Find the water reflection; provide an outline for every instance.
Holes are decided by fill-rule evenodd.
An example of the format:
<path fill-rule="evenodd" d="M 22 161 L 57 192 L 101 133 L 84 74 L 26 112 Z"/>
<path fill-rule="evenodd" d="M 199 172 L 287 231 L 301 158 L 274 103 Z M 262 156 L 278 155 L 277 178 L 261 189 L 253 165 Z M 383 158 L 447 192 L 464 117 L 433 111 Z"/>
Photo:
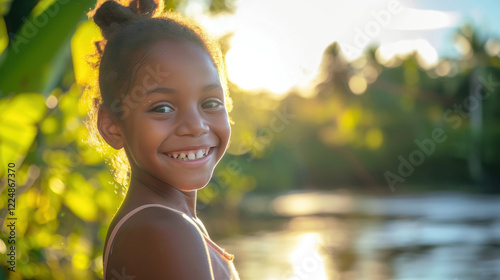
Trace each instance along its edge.
<path fill-rule="evenodd" d="M 271 202 L 271 211 L 281 216 L 289 216 L 291 217 L 307 215 L 314 215 L 328 213 L 349 213 L 353 211 L 354 203 L 353 199 L 351 196 L 328 193 L 320 192 L 312 192 L 308 193 L 296 193 L 278 196 Z"/>
<path fill-rule="evenodd" d="M 349 197 L 344 194 L 331 201 L 350 207 L 348 212 L 326 202 L 336 194 L 320 195 L 316 193 L 304 195 L 305 202 L 299 203 L 301 194 L 292 194 L 291 199 L 284 196 L 269 198 L 259 198 L 260 203 L 267 200 L 270 206 L 268 215 L 245 220 L 242 231 L 248 234 L 218 241 L 229 251 L 236 255 L 235 261 L 242 279 L 254 280 L 352 280 L 419 279 L 431 280 L 500 279 L 500 197 L 457 194 L 440 194 L 383 198 Z M 293 210 L 292 202 L 307 206 L 307 210 Z M 308 212 L 308 216 L 298 216 L 299 211 Z M 314 213 L 313 209 L 318 209 L 320 213 Z"/>
<path fill-rule="evenodd" d="M 301 235 L 297 243 L 297 247 L 291 254 L 289 260 L 293 267 L 293 276 L 286 279 L 289 280 L 303 280 L 307 279 L 322 280 L 328 280 L 326 273 L 323 256 L 320 255 L 319 250 L 321 237 L 315 233 L 308 233 Z"/>

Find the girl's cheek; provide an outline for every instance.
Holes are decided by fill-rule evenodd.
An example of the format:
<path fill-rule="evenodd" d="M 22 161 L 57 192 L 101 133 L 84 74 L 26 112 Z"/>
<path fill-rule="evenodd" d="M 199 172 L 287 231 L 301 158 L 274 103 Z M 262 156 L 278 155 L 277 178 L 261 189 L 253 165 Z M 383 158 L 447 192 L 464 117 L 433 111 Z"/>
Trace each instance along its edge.
<path fill-rule="evenodd" d="M 227 137 L 228 139 L 231 131 L 231 128 L 229 120 L 227 113 L 226 113 L 222 119 L 221 122 L 222 120 L 222 126 L 225 131 L 226 131 Z"/>

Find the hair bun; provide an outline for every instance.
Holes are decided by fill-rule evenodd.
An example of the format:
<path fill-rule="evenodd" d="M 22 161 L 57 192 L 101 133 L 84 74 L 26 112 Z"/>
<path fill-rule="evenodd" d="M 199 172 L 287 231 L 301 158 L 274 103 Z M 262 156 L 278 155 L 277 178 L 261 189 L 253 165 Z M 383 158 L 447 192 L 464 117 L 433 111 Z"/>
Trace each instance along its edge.
<path fill-rule="evenodd" d="M 110 0 L 104 2 L 93 11 L 88 14 L 100 28 L 104 38 L 108 39 L 113 34 L 117 27 L 129 21 L 141 16 L 152 17 L 163 10 L 163 1 L 159 0 L 135 0 L 121 1 L 124 5 L 115 1 Z"/>
<path fill-rule="evenodd" d="M 155 15 L 163 10 L 163 0 L 133 0 L 129 3 L 128 7 L 136 12 L 137 14 L 144 15 L 151 17 L 155 16 Z"/>

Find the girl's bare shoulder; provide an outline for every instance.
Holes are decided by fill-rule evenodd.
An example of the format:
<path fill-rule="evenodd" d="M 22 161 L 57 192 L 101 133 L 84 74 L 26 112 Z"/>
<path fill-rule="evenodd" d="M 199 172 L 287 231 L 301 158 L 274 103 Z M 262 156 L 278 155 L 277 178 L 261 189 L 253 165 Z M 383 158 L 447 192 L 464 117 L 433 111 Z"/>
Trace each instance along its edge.
<path fill-rule="evenodd" d="M 134 276 L 138 279 L 212 279 L 208 250 L 202 235 L 191 219 L 175 211 L 159 207 L 148 207 L 134 214 L 121 226 L 114 239 L 112 252 L 109 256 L 107 271 L 109 277 L 114 276 L 113 271 L 122 277 L 124 272 L 129 276 Z"/>

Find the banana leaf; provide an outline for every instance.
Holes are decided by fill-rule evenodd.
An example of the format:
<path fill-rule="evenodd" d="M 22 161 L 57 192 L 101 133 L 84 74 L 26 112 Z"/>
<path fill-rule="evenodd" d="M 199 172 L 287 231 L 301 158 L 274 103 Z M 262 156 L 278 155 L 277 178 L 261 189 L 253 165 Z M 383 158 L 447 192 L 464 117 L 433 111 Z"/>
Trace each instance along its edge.
<path fill-rule="evenodd" d="M 0 98 L 13 93 L 28 92 L 39 92 L 45 97 L 55 88 L 63 73 L 65 67 L 61 67 L 61 63 L 67 60 L 61 57 L 69 55 L 69 46 L 70 38 L 79 22 L 86 18 L 85 12 L 89 11 L 91 7 L 95 5 L 95 0 L 57 0 L 42 13 L 28 18 L 13 39 L 6 55 L 0 66 Z"/>

